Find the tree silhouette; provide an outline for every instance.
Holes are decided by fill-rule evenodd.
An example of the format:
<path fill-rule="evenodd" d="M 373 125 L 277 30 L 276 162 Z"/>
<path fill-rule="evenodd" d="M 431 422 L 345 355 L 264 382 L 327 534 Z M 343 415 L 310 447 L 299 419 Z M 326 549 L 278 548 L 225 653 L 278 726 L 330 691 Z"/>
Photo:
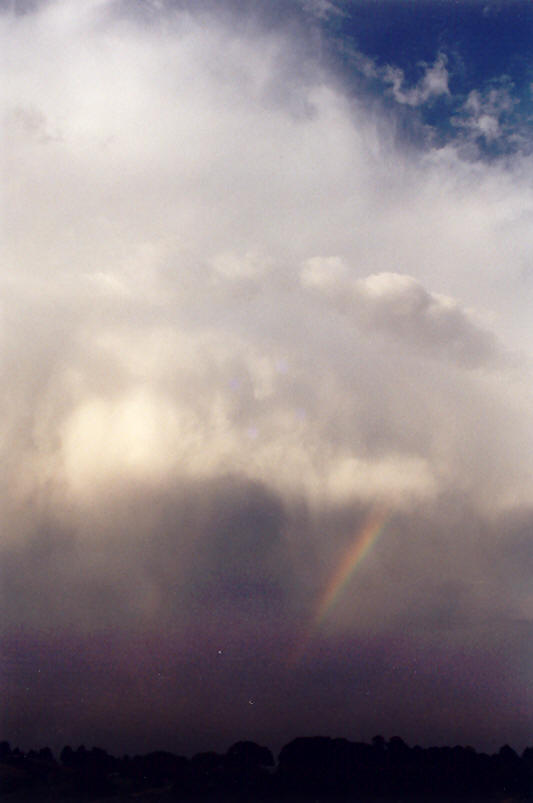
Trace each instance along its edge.
<path fill-rule="evenodd" d="M 533 799 L 533 747 L 526 748 L 521 757 L 507 744 L 494 754 L 477 753 L 472 747 L 410 747 L 398 736 L 387 741 L 381 736 L 374 737 L 371 744 L 321 736 L 295 738 L 281 749 L 277 766 L 269 749 L 251 741 L 237 741 L 223 754 L 212 752 L 199 753 L 190 760 L 166 751 L 116 758 L 99 747 L 86 748 L 82 745 L 75 749 L 67 745 L 60 751 L 60 763 L 56 762 L 49 747 L 24 753 L 7 742 L 0 742 L 0 793 L 15 793 L 16 799 L 47 800 L 94 800 L 111 795 L 137 795 L 140 802 L 159 792 L 186 800 L 258 800 L 268 798 L 277 802 L 284 799 L 305 801 L 328 800 L 412 800 L 425 801 L 443 799 L 458 801 L 503 800 L 521 801 Z"/>

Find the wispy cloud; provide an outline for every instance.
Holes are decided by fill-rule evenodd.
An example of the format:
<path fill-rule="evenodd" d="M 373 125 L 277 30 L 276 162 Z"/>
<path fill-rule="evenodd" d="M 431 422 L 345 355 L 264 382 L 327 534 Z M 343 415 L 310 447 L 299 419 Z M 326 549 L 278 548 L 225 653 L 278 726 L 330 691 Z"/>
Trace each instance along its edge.
<path fill-rule="evenodd" d="M 451 120 L 457 127 L 462 129 L 474 140 L 482 137 L 488 144 L 508 136 L 514 132 L 508 121 L 518 103 L 517 99 L 512 96 L 512 88 L 507 81 L 503 80 L 500 86 L 493 86 L 482 91 L 472 90 L 456 116 Z"/>
<path fill-rule="evenodd" d="M 321 19 L 326 19 L 333 16 L 343 15 L 342 1 L 336 0 L 299 0 L 304 10 L 309 13 Z"/>
<path fill-rule="evenodd" d="M 428 102 L 439 96 L 450 94 L 448 83 L 448 72 L 446 67 L 447 59 L 443 54 L 439 54 L 432 66 L 423 63 L 424 74 L 415 86 L 408 89 L 405 85 L 405 78 L 403 70 L 397 67 L 389 66 L 382 70 L 383 81 L 391 87 L 392 96 L 400 104 L 416 107 Z"/>

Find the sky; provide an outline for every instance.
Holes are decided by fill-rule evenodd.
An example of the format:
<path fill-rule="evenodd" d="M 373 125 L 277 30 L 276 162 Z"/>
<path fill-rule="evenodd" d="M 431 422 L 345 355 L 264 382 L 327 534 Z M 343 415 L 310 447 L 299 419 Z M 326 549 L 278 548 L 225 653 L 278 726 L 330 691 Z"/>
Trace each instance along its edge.
<path fill-rule="evenodd" d="M 98 745 L 114 752 L 226 750 L 237 739 L 252 739 L 277 750 L 295 736 L 322 734 L 360 740 L 399 735 L 411 744 L 462 744 L 493 751 L 506 742 L 519 750 L 531 743 L 533 652 L 533 258 L 533 6 L 528 2 L 429 0 L 196 0 L 1 0 L 2 83 L 0 328 L 2 393 L 0 399 L 1 736 L 24 748 Z"/>

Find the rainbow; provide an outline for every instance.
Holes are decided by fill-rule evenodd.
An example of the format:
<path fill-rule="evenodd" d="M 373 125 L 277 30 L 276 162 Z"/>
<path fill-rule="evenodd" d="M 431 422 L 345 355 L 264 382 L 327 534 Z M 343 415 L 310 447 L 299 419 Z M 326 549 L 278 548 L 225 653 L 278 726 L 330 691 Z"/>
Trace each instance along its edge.
<path fill-rule="evenodd" d="M 335 605 L 346 588 L 356 570 L 372 547 L 376 543 L 384 528 L 389 516 L 387 510 L 378 510 L 372 512 L 365 522 L 363 526 L 357 533 L 354 541 L 345 554 L 335 572 L 331 578 L 319 602 L 314 619 L 314 626 L 318 628 L 329 612 Z"/>
<path fill-rule="evenodd" d="M 355 539 L 346 552 L 328 583 L 318 602 L 315 612 L 307 629 L 306 634 L 293 657 L 291 664 L 298 663 L 314 633 L 321 625 L 330 612 L 335 606 L 350 582 L 355 572 L 371 549 L 375 545 L 383 531 L 390 517 L 390 511 L 386 508 L 379 508 L 372 511 L 356 534 Z"/>

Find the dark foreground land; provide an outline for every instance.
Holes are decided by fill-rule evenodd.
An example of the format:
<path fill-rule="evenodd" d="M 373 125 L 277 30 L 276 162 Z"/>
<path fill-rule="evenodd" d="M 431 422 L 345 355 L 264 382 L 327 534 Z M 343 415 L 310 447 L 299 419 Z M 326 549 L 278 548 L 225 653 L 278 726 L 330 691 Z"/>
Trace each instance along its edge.
<path fill-rule="evenodd" d="M 533 799 L 533 747 L 528 747 L 520 757 L 510 746 L 504 746 L 495 754 L 478 753 L 472 747 L 409 747 L 397 736 L 387 741 L 378 735 L 370 744 L 326 737 L 299 737 L 282 748 L 276 764 L 269 749 L 248 741 L 237 742 L 224 754 L 205 752 L 188 759 L 162 750 L 144 755 L 114 757 L 101 748 L 64 747 L 57 759 L 48 747 L 24 753 L 7 742 L 0 742 L 0 796 L 11 803 L 36 803 L 42 801 L 109 803 L 159 802 L 208 803 L 215 801 L 275 801 L 279 803 L 336 803 L 343 801 L 380 803 L 393 800 L 399 803 L 441 803 L 497 801 L 511 803 Z"/>

